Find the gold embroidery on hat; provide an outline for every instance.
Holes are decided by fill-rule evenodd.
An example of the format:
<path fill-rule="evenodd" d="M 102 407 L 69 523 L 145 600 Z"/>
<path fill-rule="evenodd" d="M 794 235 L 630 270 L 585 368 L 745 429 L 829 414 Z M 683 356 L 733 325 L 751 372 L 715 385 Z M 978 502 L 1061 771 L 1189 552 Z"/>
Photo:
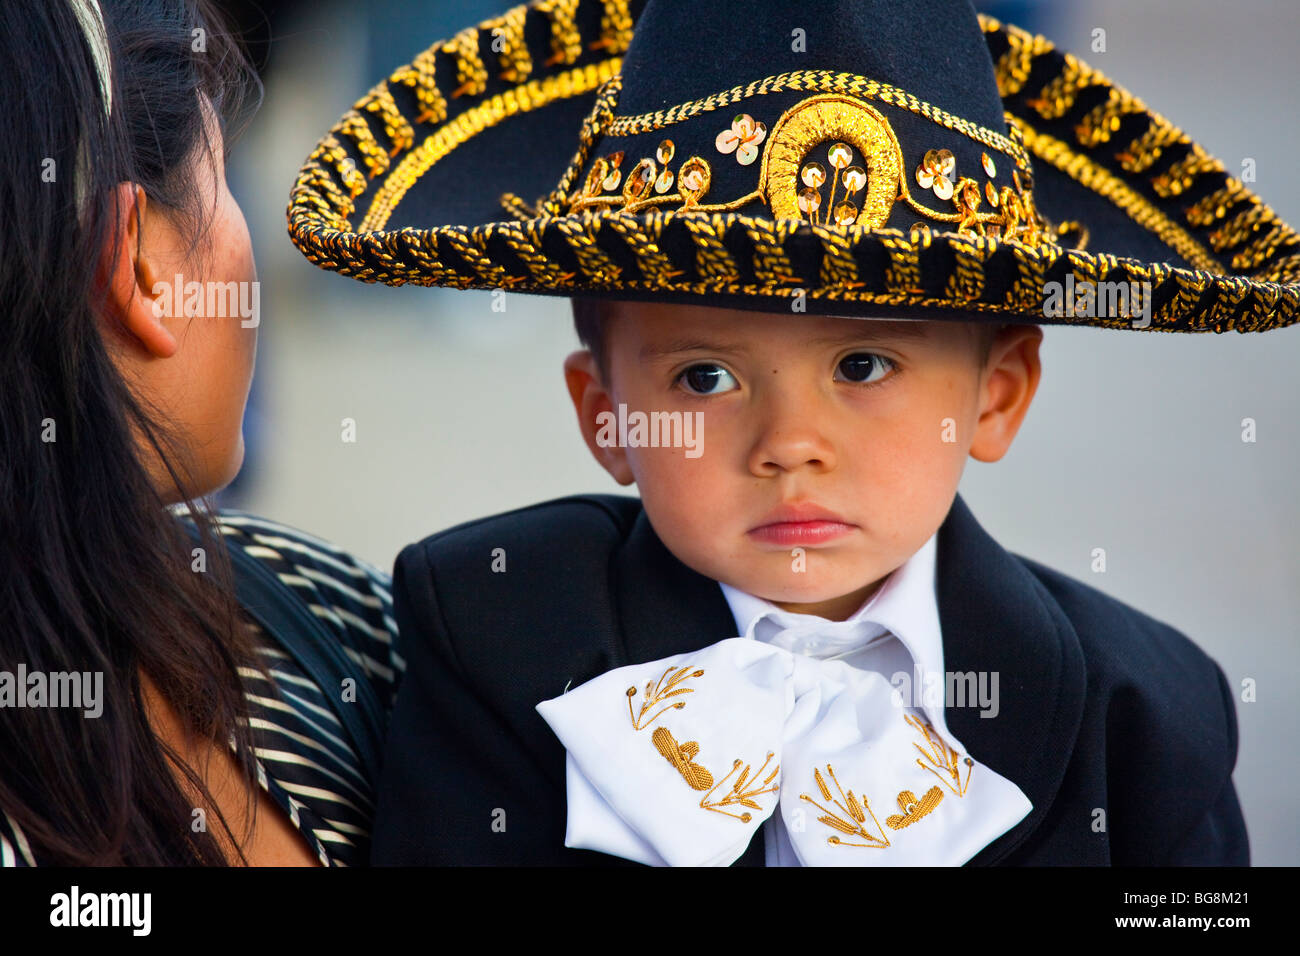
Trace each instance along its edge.
<path fill-rule="evenodd" d="M 612 118 L 604 132 L 608 137 L 628 136 L 658 129 L 681 122 L 703 112 L 724 108 L 753 97 L 790 90 L 846 95 L 857 101 L 874 100 L 914 113 L 982 144 L 1012 156 L 1018 165 L 1027 166 L 1028 158 L 1023 147 L 1001 134 L 949 113 L 896 87 L 856 74 L 823 70 L 800 70 L 768 77 L 665 110 L 642 114 Z"/>
<path fill-rule="evenodd" d="M 758 186 L 775 218 L 802 219 L 845 226 L 853 222 L 871 228 L 883 226 L 899 193 L 903 162 L 898 142 L 885 116 L 865 102 L 837 94 L 820 94 L 803 100 L 786 110 L 775 124 L 763 156 Z M 807 163 L 810 151 L 822 143 L 831 143 L 828 158 L 834 172 L 828 177 L 820 163 Z M 854 177 L 857 190 L 850 192 L 840 179 L 855 168 L 859 175 Z M 866 168 L 864 178 L 860 168 L 851 166 L 853 149 L 861 156 Z M 866 186 L 860 207 L 849 197 Z M 835 202 L 837 185 L 846 190 L 839 204 Z M 828 181 L 829 191 L 822 202 L 820 186 Z M 823 206 L 826 211 L 819 220 L 815 213 Z M 816 204 L 811 203 L 812 195 L 818 196 Z"/>
<path fill-rule="evenodd" d="M 618 71 L 622 61 L 614 59 L 574 69 L 567 73 L 532 81 L 490 98 L 453 118 L 404 155 L 377 191 L 364 220 L 357 228 L 359 232 L 377 231 L 384 228 L 393 210 L 412 186 L 434 165 L 459 146 L 487 128 L 494 126 L 516 113 L 531 111 L 554 101 L 581 94 L 597 87 Z"/>
<path fill-rule="evenodd" d="M 750 165 L 758 158 L 760 147 L 766 137 L 767 131 L 766 125 L 760 121 L 756 121 L 747 112 L 734 116 L 730 128 L 720 131 L 715 138 L 715 147 L 720 154 L 734 154 L 739 165 Z"/>
<path fill-rule="evenodd" d="M 1248 190 L 1218 198 L 1206 223 L 1193 221 L 1191 209 L 1176 207 L 1176 197 L 1208 185 L 1201 195 L 1234 191 L 1241 185 L 1213 162 L 1200 158 L 1187 138 L 1160 115 L 1147 112 L 1148 127 L 1112 154 L 1105 143 L 1056 152 L 1054 165 L 1150 227 L 1199 270 L 1126 261 L 1121 269 L 1129 281 L 1151 281 L 1157 307 L 1151 321 L 1152 331 L 1265 331 L 1293 323 L 1300 310 L 1300 237 L 1280 223 L 1251 231 L 1243 248 L 1229 248 L 1234 268 L 1256 270 L 1238 307 L 1241 286 L 1230 276 L 1213 276 L 1204 269 L 1222 270 L 1204 248 L 1189 253 L 1157 232 L 1160 223 L 1198 228 L 1237 218 L 1252 207 L 1268 208 Z M 516 112 L 543 105 L 532 93 L 524 107 L 513 101 L 524 85 L 474 105 L 483 108 L 484 119 L 461 139 L 407 164 L 428 143 L 416 146 L 388 174 L 371 205 L 370 231 L 352 227 L 352 199 L 367 190 L 366 176 L 343 150 L 322 150 L 338 129 L 326 135 L 301 169 L 292 189 L 289 223 L 290 237 L 310 262 L 362 280 L 469 288 L 486 287 L 478 272 L 466 273 L 457 259 L 442 258 L 456 240 L 484 228 L 454 225 L 380 233 L 394 204 L 431 164 L 468 137 Z M 993 313 L 1022 312 L 1029 320 L 1041 319 L 1041 295 L 1034 301 L 1024 286 L 1004 301 L 977 301 L 963 297 L 970 288 L 984 285 L 985 270 L 1002 269 L 1011 255 L 1024 282 L 1050 268 L 1065 251 L 1053 241 L 1058 231 L 1045 229 L 1033 258 L 1003 242 L 994 224 L 986 222 L 987 238 L 976 235 L 967 249 L 963 235 L 953 231 L 940 239 L 969 264 L 968 275 L 959 281 L 951 259 L 930 257 L 924 261 L 925 286 L 945 291 L 925 296 L 862 288 L 860 279 L 804 290 L 809 297 L 884 305 L 916 305 Z M 601 219 L 550 220 L 548 228 L 579 249 L 580 274 L 546 269 L 550 290 L 591 287 L 690 294 L 772 295 L 774 290 L 758 282 L 742 282 L 722 239 L 746 226 L 749 216 L 685 218 L 694 243 L 685 253 L 699 265 L 698 280 L 661 282 L 620 276 L 620 271 L 594 243 Z M 907 109 L 1010 155 L 1018 167 L 1028 162 L 1016 118 L 1008 113 L 1009 137 L 1000 137 L 896 90 L 850 74 L 797 71 L 742 86 L 686 106 L 697 110 L 724 108 L 749 96 L 787 89 L 853 93 Z M 979 20 L 997 60 L 997 85 L 1006 98 L 1025 84 L 1042 55 L 1052 53 L 1051 69 L 1061 76 L 1053 91 L 1068 97 L 1085 73 L 1067 70 L 1068 54 L 1056 54 L 1051 43 L 981 15 Z M 447 96 L 460 79 L 458 68 L 435 83 L 434 65 L 440 42 L 388 78 L 413 89 L 418 109 L 411 122 L 445 123 Z M 611 115 L 616 98 L 598 96 L 598 106 L 581 131 L 578 164 L 540 204 L 543 216 L 563 215 L 557 196 L 567 195 L 599 130 L 628 120 Z M 1169 151 L 1176 151 L 1176 177 L 1160 183 L 1170 196 L 1152 202 L 1107 171 L 1107 165 L 1127 173 L 1145 172 Z M 589 0 L 544 0 L 529 7 L 552 17 L 552 47 L 563 31 L 567 50 L 580 43 L 574 12 Z M 826 250 L 846 262 L 897 230 L 855 231 L 816 237 Z M 601 26 L 615 34 L 604 46 L 613 51 L 626 21 L 605 14 Z M 1128 320 L 1100 317 L 1063 323 L 1128 329 Z M 649 116 L 653 122 L 679 122 L 688 112 L 677 108 Z M 504 276 L 514 287 L 541 288 L 532 274 Z M 1134 98 L 1091 70 L 1088 83 L 1118 89 L 1122 101 Z M 624 239 L 649 232 L 648 221 L 626 226 Z M 1120 189 L 1092 187 L 1110 175 Z M 557 97 L 577 93 L 556 81 Z M 606 63 L 617 83 L 618 58 Z M 843 272 L 823 267 L 816 279 Z M 1136 185 L 1155 189 L 1151 176 Z"/>
<path fill-rule="evenodd" d="M 600 208 L 633 212 L 645 207 L 681 203 L 681 208 L 702 211 L 716 211 L 736 208 L 757 197 L 757 190 L 731 203 L 712 205 L 699 204 L 699 200 L 708 190 L 712 177 L 712 172 L 707 160 L 695 154 L 684 160 L 676 174 L 667 166 L 676 154 L 672 140 L 665 140 L 655 149 L 660 169 L 650 157 L 643 158 L 632 168 L 620 191 L 621 171 L 624 150 L 594 160 L 581 190 L 566 202 L 571 213 L 591 208 Z M 675 193 L 666 194 L 675 182 L 679 188 Z"/>
<path fill-rule="evenodd" d="M 908 714 L 904 714 L 904 719 L 925 739 L 925 748 L 914 742 L 914 747 L 922 754 L 922 759 L 916 759 L 917 765 L 933 774 L 952 792 L 963 798 L 969 786 L 974 762 L 968 755 L 959 763 L 959 754 L 947 744 L 927 720 L 914 718 Z M 964 763 L 967 769 L 965 781 L 961 780 L 959 769 L 960 763 Z"/>
<path fill-rule="evenodd" d="M 763 809 L 755 798 L 767 793 L 776 793 L 779 786 L 771 783 L 779 773 L 779 764 L 760 783 L 759 779 L 775 754 L 770 751 L 761 767 L 750 776 L 751 765 L 746 763 L 731 787 L 720 800 L 711 799 L 715 791 L 726 784 L 728 779 L 741 767 L 742 760 L 736 759 L 730 772 L 701 799 L 700 807 L 732 817 L 746 823 L 751 822 L 752 816 L 749 812 L 736 813 L 722 808 L 739 805 L 757 810 Z"/>
<path fill-rule="evenodd" d="M 888 815 L 886 822 L 889 827 L 896 830 L 909 826 L 931 813 L 943 799 L 943 793 L 938 786 L 934 786 L 918 801 L 914 793 L 908 790 L 901 791 L 897 797 L 898 806 L 904 811 L 901 815 Z"/>
<path fill-rule="evenodd" d="M 1064 142 L 1039 132 L 1022 121 L 1020 125 L 1025 134 L 1027 148 L 1037 157 L 1065 173 L 1080 184 L 1114 203 L 1140 225 L 1154 233 L 1161 241 L 1172 248 L 1184 259 L 1198 268 L 1211 271 L 1226 272 L 1224 268 L 1199 241 L 1150 201 L 1086 155 L 1074 151 Z"/>
<path fill-rule="evenodd" d="M 827 771 L 839 792 L 840 800 L 834 798 L 819 769 L 814 770 L 815 781 L 824 800 L 834 803 L 839 809 L 840 813 L 823 806 L 807 794 L 800 794 L 800 799 L 809 802 L 824 813 L 817 820 L 847 836 L 856 837 L 868 841 L 864 843 L 847 841 L 837 836 L 829 836 L 827 842 L 833 845 L 873 848 L 888 848 L 891 843 L 864 795 L 860 801 L 850 788 L 847 795 L 839 783 L 832 766 L 827 763 Z M 871 817 L 878 833 L 873 834 L 864 827 L 867 815 Z"/>
<path fill-rule="evenodd" d="M 1142 101 L 1069 53 L 1061 52 L 1054 65 L 1057 75 L 1046 80 L 1038 96 L 1027 98 L 1030 105 L 1047 118 L 1063 117 L 1075 106 L 1079 91 L 1088 86 L 1104 89 L 1106 98 L 1075 123 L 1073 133 L 1078 148 L 1038 134 L 1027 144 L 1032 152 L 1111 201 L 1199 269 L 1228 272 L 1198 240 L 1184 230 L 1184 224 L 1200 229 L 1229 215 L 1258 210 L 1260 216 L 1271 216 L 1272 210 L 1226 172 L 1224 166 L 1162 116 L 1149 110 Z M 1240 293 L 1232 275 L 1209 280 L 1218 294 L 1215 302 L 1198 314 L 1178 311 L 1197 308 L 1197 300 L 1176 295 L 1177 306 L 1159 311 L 1193 330 L 1261 331 L 1275 326 L 1266 321 L 1268 302 L 1278 297 L 1263 285 L 1274 275 L 1266 266 L 1300 247 L 1300 236 L 1279 221 L 1273 228 L 1233 255 L 1229 266 L 1233 272 L 1251 272 L 1254 284 L 1236 321 L 1223 314 Z M 1006 41 L 1005 59 L 1025 60 L 1027 77 L 1031 59 L 1055 50 L 1051 43 L 981 14 L 980 21 L 992 47 Z M 1159 197 L 1154 203 L 1108 170 L 1114 161 L 1125 174 L 1148 173 L 1166 151 L 1175 151 L 1176 160 L 1160 173 L 1142 180 Z M 1129 116 L 1145 119 L 1146 128 L 1121 149 L 1104 149 Z M 1191 206 L 1177 206 L 1172 200 L 1203 185 L 1209 179 L 1210 194 Z M 1187 279 L 1174 278 L 1181 288 Z M 1217 314 L 1210 322 L 1208 311 Z M 1175 278 L 1179 273 L 1161 273 Z"/>

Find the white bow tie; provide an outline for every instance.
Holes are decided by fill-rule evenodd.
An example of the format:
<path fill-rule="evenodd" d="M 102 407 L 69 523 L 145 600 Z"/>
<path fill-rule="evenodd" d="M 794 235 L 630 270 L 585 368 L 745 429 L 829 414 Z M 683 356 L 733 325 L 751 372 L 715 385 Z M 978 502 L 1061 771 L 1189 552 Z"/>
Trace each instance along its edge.
<path fill-rule="evenodd" d="M 777 809 L 802 865 L 960 865 L 1025 817 L 1033 806 L 1017 786 L 968 756 L 950 734 L 945 738 L 918 709 L 904 708 L 885 677 L 838 662 L 813 659 L 746 638 L 731 638 L 699 651 L 615 669 L 536 707 L 567 749 L 568 846 L 591 849 L 653 865 L 729 865 L 742 855 L 758 827 Z"/>
<path fill-rule="evenodd" d="M 797 654 L 817 656 L 863 648 L 887 632 L 883 626 L 870 620 L 832 621 L 806 616 L 797 616 L 770 611 L 755 621 L 752 629 L 755 639 Z"/>

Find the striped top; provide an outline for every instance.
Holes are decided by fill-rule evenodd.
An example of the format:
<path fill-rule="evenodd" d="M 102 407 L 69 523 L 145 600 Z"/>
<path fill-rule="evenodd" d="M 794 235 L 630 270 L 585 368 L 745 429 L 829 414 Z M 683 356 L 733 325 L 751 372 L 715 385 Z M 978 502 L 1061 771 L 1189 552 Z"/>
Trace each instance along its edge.
<path fill-rule="evenodd" d="M 254 741 L 259 785 L 288 816 L 325 866 L 349 866 L 367 863 L 375 788 L 323 691 L 255 621 L 245 620 L 276 687 L 269 686 L 266 676 L 251 668 L 240 668 Z M 219 528 L 295 590 L 338 638 L 346 653 L 370 679 L 386 718 L 406 664 L 398 651 L 396 622 L 393 618 L 390 575 L 324 541 L 287 526 L 230 508 L 217 513 Z M 37 866 L 25 834 L 0 810 L 0 866 Z M 175 514 L 186 515 L 185 506 L 176 506 Z"/>

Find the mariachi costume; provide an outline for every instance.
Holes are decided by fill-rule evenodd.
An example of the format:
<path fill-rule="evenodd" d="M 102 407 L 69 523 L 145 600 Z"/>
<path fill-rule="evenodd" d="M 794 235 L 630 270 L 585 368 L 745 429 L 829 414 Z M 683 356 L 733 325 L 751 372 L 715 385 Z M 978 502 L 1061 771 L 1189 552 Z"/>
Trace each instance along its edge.
<path fill-rule="evenodd" d="M 1300 238 L 1216 159 L 1127 91 L 1045 39 L 976 15 L 965 0 L 814 0 L 810 2 L 535 0 L 433 45 L 357 102 L 315 148 L 295 183 L 288 215 L 292 239 L 313 263 L 363 280 L 788 311 L 795 295 L 812 314 L 1096 326 L 1141 331 L 1269 331 L 1300 318 Z M 794 615 L 697 574 L 665 549 L 636 498 L 592 494 L 549 502 L 440 532 L 402 552 L 394 573 L 396 613 L 409 651 L 406 682 L 395 707 L 374 838 L 375 862 L 889 865 L 1025 863 L 1245 864 L 1247 837 L 1231 779 L 1237 744 L 1233 697 L 1221 670 L 1183 635 L 1092 588 L 997 546 L 957 496 L 938 532 L 847 622 Z M 1121 308 L 1052 308 L 1053 288 L 1135 289 Z M 965 706 L 892 674 L 969 677 Z M 987 702 L 979 681 L 994 676 L 1000 686 Z M 492 567 L 500 547 L 509 573 Z"/>

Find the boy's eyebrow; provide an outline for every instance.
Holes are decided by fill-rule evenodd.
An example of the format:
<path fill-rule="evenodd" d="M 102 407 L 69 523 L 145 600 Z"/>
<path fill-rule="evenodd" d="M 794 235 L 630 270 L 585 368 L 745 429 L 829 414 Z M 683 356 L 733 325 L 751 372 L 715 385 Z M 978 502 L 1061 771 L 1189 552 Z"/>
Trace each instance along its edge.
<path fill-rule="evenodd" d="M 861 322 L 861 327 L 843 332 L 809 339 L 810 344 L 835 344 L 866 339 L 878 339 L 905 338 L 923 340 L 928 338 L 927 325 L 922 322 L 904 322 L 886 325 L 880 322 L 868 320 L 854 320 Z M 731 344 L 719 341 L 711 341 L 700 338 L 680 338 L 661 344 L 647 344 L 640 349 L 639 357 L 643 360 L 694 350 L 721 352 L 744 353 L 748 349 L 743 343 Z"/>

